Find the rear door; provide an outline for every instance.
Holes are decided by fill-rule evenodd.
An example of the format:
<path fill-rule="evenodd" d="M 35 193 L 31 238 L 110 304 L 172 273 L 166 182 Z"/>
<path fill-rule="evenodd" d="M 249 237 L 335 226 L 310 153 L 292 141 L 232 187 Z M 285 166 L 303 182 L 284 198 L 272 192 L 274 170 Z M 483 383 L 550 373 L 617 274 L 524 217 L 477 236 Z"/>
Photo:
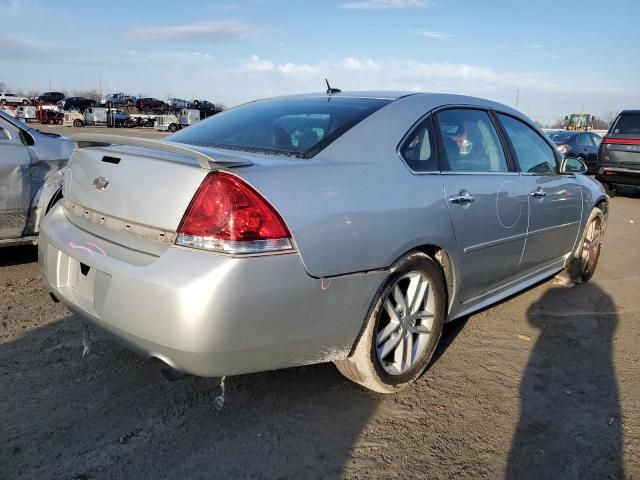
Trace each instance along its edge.
<path fill-rule="evenodd" d="M 576 181 L 574 174 L 558 174 L 558 160 L 552 145 L 530 125 L 514 117 L 501 113 L 497 115 L 503 127 L 518 165 L 529 198 L 529 224 L 522 266 L 527 272 L 545 268 L 564 260 L 564 256 L 572 251 L 578 234 L 582 212 L 582 188 Z"/>
<path fill-rule="evenodd" d="M 30 157 L 28 149 L 22 142 L 19 129 L 4 119 L 0 117 L 0 239 L 12 239 L 21 237 L 25 228 L 30 202 L 31 193 L 30 170 Z"/>
<path fill-rule="evenodd" d="M 482 109 L 454 108 L 438 112 L 435 116 L 435 124 L 438 131 L 442 162 L 441 168 L 446 197 L 460 255 L 460 269 L 462 280 L 462 301 L 470 301 L 485 296 L 519 275 L 521 269 L 520 262 L 524 250 L 528 217 L 528 205 L 523 180 L 512 168 L 490 113 Z"/>

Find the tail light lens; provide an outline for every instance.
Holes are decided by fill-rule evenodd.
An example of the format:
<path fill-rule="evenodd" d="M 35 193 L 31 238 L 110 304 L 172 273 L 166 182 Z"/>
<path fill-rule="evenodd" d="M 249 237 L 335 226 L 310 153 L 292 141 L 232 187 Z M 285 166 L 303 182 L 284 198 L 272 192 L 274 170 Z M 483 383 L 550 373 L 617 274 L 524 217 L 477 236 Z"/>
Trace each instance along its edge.
<path fill-rule="evenodd" d="M 262 196 L 238 177 L 222 172 L 212 172 L 205 178 L 191 202 L 178 228 L 176 244 L 199 249 L 236 254 L 262 253 L 288 250 L 292 249 L 291 236 L 282 218 Z"/>
<path fill-rule="evenodd" d="M 617 144 L 636 145 L 640 145 L 640 139 L 615 138 L 612 138 L 606 137 L 602 139 L 601 143 L 606 144 Z"/>

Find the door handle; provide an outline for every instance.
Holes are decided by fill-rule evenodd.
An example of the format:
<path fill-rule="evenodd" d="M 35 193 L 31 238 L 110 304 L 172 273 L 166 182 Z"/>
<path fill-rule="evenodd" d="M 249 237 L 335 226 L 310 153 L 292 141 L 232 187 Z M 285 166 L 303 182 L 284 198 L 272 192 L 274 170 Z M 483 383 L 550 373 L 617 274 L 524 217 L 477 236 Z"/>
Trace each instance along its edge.
<path fill-rule="evenodd" d="M 541 198 L 546 196 L 546 192 L 540 187 L 538 187 L 538 188 L 530 193 L 530 194 L 532 197 Z"/>
<path fill-rule="evenodd" d="M 476 200 L 469 192 L 465 190 L 461 190 L 458 195 L 456 195 L 449 197 L 448 201 L 453 204 L 464 205 L 468 205 Z"/>

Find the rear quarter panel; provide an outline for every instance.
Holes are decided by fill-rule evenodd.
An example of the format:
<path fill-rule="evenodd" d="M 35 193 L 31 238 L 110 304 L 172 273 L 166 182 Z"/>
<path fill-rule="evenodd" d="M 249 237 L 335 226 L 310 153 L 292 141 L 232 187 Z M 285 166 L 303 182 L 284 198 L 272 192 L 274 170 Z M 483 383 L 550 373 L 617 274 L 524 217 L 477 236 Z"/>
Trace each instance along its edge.
<path fill-rule="evenodd" d="M 429 244 L 445 249 L 453 262 L 457 263 L 455 239 L 443 192 L 441 175 L 418 175 L 411 173 L 400 158 L 396 150 L 400 141 L 416 120 L 434 107 L 427 101 L 409 97 L 393 102 L 360 123 L 312 159 L 306 160 L 294 159 L 270 166 L 266 163 L 235 171 L 264 195 L 282 215 L 289 228 L 309 274 L 316 277 L 326 277 L 389 267 L 402 254 L 420 245 Z"/>

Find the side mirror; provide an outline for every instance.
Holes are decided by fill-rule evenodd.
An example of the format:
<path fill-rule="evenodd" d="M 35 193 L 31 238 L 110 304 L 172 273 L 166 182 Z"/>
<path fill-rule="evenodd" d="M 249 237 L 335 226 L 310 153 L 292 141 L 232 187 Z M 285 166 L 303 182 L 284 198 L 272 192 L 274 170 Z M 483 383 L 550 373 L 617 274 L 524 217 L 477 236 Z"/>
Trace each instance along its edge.
<path fill-rule="evenodd" d="M 561 173 L 574 174 L 582 173 L 586 173 L 588 169 L 586 164 L 582 161 L 577 158 L 564 158 L 561 165 Z"/>

